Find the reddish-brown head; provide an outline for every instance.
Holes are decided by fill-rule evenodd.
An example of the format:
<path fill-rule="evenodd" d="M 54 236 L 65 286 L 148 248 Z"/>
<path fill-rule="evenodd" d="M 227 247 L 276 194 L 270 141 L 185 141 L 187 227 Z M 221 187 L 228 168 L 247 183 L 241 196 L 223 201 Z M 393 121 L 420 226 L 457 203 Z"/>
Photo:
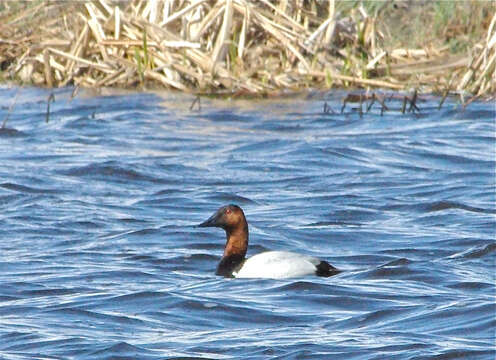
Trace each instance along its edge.
<path fill-rule="evenodd" d="M 239 206 L 232 204 L 220 208 L 208 219 L 197 226 L 201 227 L 219 227 L 225 230 L 227 239 L 226 246 L 224 250 L 224 256 L 235 255 L 240 255 L 243 259 L 247 251 L 248 241 L 248 225 L 244 214 L 242 210 Z"/>
<path fill-rule="evenodd" d="M 231 232 L 239 229 L 241 230 L 246 224 L 246 219 L 242 210 L 239 206 L 232 204 L 221 207 L 217 210 L 211 217 L 202 223 L 197 226 L 202 227 L 219 227 Z"/>

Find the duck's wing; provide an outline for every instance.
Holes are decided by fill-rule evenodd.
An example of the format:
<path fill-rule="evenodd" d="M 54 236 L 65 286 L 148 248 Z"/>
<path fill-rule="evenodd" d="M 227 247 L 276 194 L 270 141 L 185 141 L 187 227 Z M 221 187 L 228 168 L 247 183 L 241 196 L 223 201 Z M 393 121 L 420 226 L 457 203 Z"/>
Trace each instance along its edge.
<path fill-rule="evenodd" d="M 317 266 L 322 262 L 319 259 L 306 255 L 282 251 L 270 251 L 258 254 L 246 260 L 241 268 L 233 275 L 238 278 L 267 278 L 278 279 L 296 277 L 316 274 L 317 270 Z"/>

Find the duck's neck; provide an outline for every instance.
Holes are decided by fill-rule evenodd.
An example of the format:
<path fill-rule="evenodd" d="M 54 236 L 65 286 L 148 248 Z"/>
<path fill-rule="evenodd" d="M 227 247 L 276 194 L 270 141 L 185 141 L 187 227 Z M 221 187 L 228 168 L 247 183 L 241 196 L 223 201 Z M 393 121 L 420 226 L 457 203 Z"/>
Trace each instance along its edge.
<path fill-rule="evenodd" d="M 249 234 L 248 231 L 248 226 L 246 222 L 243 226 L 237 227 L 233 229 L 226 229 L 226 245 L 224 251 L 223 257 L 227 257 L 233 255 L 237 255 L 243 258 L 245 257 L 247 251 Z"/>

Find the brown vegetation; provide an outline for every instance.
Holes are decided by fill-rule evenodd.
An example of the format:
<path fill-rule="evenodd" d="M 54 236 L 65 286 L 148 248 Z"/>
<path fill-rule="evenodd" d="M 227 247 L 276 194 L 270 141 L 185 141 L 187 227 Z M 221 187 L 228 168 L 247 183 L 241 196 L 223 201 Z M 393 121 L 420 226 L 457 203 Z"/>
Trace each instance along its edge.
<path fill-rule="evenodd" d="M 268 0 L 149 0 L 124 1 L 96 0 L 82 2 L 48 1 L 24 2 L 5 2 L 0 5 L 0 54 L 0 76 L 7 80 L 51 87 L 71 84 L 88 87 L 119 86 L 160 86 L 195 93 L 228 92 L 243 93 L 271 93 L 289 89 L 344 87 L 381 88 L 399 90 L 416 88 L 421 92 L 467 92 L 476 96 L 488 95 L 496 93 L 496 17 L 494 3 L 471 1 L 456 5 L 453 11 L 468 11 L 457 7 L 464 6 L 477 15 L 463 21 L 457 17 L 439 20 L 438 41 L 431 41 L 422 47 L 408 48 L 415 34 L 407 35 L 413 25 L 402 30 L 390 15 L 399 6 L 393 2 L 372 3 L 347 2 L 348 8 L 338 1 Z M 420 21 L 416 17 L 426 15 L 407 8 L 400 16 L 414 16 L 410 21 Z M 420 10 L 432 5 L 425 3 L 416 6 Z M 400 2 L 403 7 L 414 6 L 409 2 Z"/>

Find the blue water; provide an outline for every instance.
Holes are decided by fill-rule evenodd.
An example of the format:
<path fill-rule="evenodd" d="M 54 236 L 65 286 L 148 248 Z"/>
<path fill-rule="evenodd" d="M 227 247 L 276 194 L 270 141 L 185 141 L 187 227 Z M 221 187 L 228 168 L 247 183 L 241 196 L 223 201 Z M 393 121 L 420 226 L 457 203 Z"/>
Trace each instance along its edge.
<path fill-rule="evenodd" d="M 125 359 L 222 358 L 335 359 L 495 359 L 496 304 L 495 104 L 476 101 L 463 110 L 453 98 L 437 111 L 439 99 L 431 98 L 419 103 L 420 114 L 384 113 L 376 108 L 361 116 L 350 104 L 340 115 L 342 93 L 318 94 L 274 100 L 201 100 L 201 109 L 189 110 L 193 97 L 171 93 L 121 93 L 97 94 L 82 90 L 71 100 L 71 89 L 55 90 L 48 123 L 45 116 L 49 90 L 1 87 L 0 92 L 0 122 L 9 114 L 7 125 L 0 133 L 0 359 Z M 287 250 L 318 256 L 344 271 L 331 278 L 308 277 L 284 280 L 226 279 L 213 275 L 226 239 L 221 229 L 194 228 L 221 205 L 234 202 L 244 209 L 250 225 L 250 255 L 266 250 Z M 324 100 L 336 113 L 323 113 Z"/>

